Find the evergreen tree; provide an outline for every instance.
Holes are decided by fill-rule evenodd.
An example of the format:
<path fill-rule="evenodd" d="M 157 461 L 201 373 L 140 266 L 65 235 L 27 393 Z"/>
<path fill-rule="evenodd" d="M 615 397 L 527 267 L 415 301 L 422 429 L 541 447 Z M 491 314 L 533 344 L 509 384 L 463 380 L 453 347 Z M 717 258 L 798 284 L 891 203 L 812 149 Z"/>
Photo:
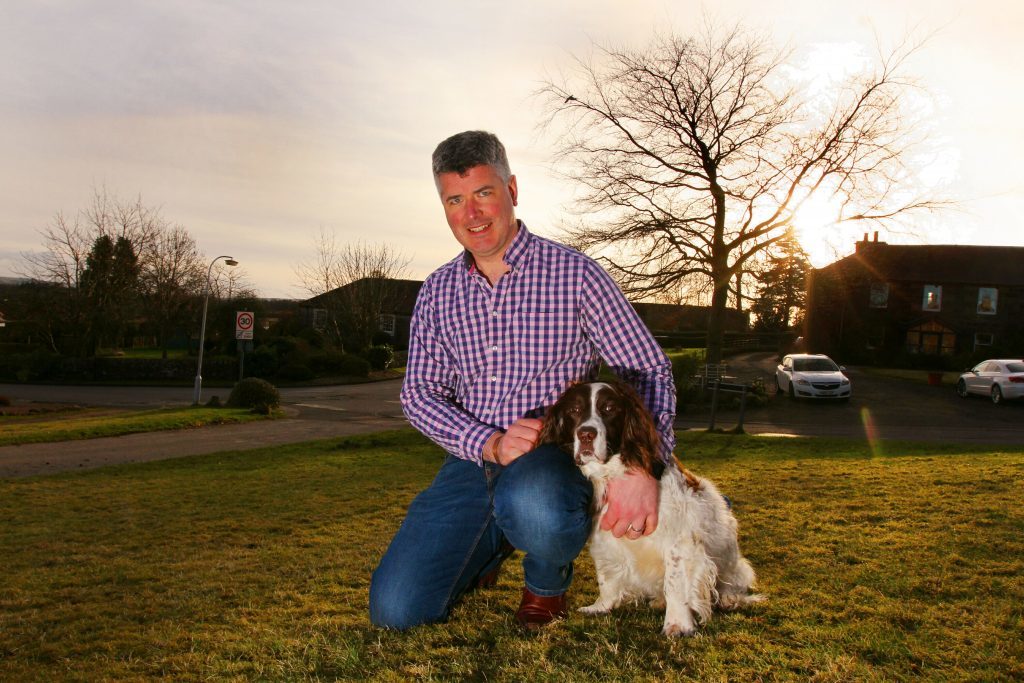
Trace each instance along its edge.
<path fill-rule="evenodd" d="M 790 230 L 767 254 L 763 268 L 756 275 L 760 288 L 760 295 L 750 308 L 757 317 L 754 327 L 759 331 L 781 332 L 789 329 L 802 319 L 807 297 L 806 282 L 811 266 L 808 256 Z"/>

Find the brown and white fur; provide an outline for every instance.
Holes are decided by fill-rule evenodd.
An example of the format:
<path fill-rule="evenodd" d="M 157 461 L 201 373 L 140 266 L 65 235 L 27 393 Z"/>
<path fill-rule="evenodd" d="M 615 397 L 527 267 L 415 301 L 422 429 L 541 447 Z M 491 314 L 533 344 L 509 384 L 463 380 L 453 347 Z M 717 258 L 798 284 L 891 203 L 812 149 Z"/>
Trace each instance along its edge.
<path fill-rule="evenodd" d="M 666 465 L 658 456 L 658 434 L 649 413 L 631 387 L 621 383 L 593 382 L 571 386 L 547 413 L 539 441 L 555 443 L 573 452 L 576 463 L 593 484 L 595 507 L 589 548 L 596 568 L 600 594 L 595 603 L 579 611 L 590 614 L 606 613 L 626 601 L 645 599 L 665 610 L 663 633 L 669 637 L 694 635 L 697 624 L 707 622 L 715 605 L 730 610 L 764 599 L 750 591 L 755 581 L 755 572 L 740 552 L 737 539 L 737 523 L 726 502 L 713 483 L 684 469 L 677 463 Z M 659 519 L 655 532 L 637 539 L 619 538 L 599 527 L 608 480 L 626 473 L 627 468 L 640 468 L 660 480 Z"/>

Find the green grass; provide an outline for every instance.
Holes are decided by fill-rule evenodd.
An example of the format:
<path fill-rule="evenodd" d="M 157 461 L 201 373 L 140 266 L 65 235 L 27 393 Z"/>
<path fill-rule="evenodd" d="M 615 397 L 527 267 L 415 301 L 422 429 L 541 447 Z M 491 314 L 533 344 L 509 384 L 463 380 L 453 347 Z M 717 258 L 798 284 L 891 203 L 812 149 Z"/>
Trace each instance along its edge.
<path fill-rule="evenodd" d="M 66 413 L 47 419 L 35 417 L 0 417 L 0 446 L 20 444 L 74 440 L 124 435 L 134 433 L 199 427 L 212 424 L 228 424 L 267 419 L 264 415 L 253 414 L 249 409 L 190 407 L 141 411 L 125 411 L 119 414 L 111 414 L 107 411 L 96 414 L 94 410 L 80 413 Z"/>
<path fill-rule="evenodd" d="M 743 549 L 758 571 L 768 602 L 736 613 L 719 614 L 694 638 L 667 642 L 659 633 L 661 615 L 644 607 L 625 608 L 603 618 L 574 614 L 535 637 L 520 636 L 511 623 L 522 580 L 517 561 L 508 562 L 497 587 L 472 595 L 456 609 L 450 622 L 401 633 L 375 631 L 366 618 L 369 576 L 414 494 L 428 484 L 442 458 L 438 449 L 412 431 L 118 467 L 28 480 L 0 480 L 0 557 L 5 559 L 0 591 L 0 680 L 429 680 L 998 681 L 1024 678 L 1024 451 L 878 443 L 873 450 L 861 442 L 682 433 L 681 446 L 687 466 L 714 479 L 733 500 Z M 571 601 L 578 607 L 594 599 L 597 585 L 587 556 L 579 560 Z"/>

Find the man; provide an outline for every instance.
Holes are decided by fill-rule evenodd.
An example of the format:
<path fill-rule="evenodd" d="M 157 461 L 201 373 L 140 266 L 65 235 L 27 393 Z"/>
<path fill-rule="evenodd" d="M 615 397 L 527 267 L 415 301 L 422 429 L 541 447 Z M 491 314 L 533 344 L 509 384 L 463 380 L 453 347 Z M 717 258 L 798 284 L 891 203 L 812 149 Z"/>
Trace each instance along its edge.
<path fill-rule="evenodd" d="M 373 575 L 370 592 L 370 621 L 379 626 L 398 629 L 445 620 L 454 604 L 467 591 L 493 583 L 501 563 L 515 548 L 524 551 L 525 588 L 516 619 L 523 628 L 534 629 L 566 614 L 566 592 L 572 580 L 573 562 L 589 538 L 591 487 L 568 455 L 552 445 L 537 445 L 542 413 L 573 382 L 596 376 L 600 359 L 635 387 L 651 409 L 661 434 L 662 456 L 672 456 L 675 394 L 669 362 L 610 277 L 590 257 L 531 234 L 515 216 L 519 190 L 501 142 L 489 132 L 469 131 L 445 139 L 433 153 L 433 174 L 448 224 L 465 252 L 426 278 L 413 314 L 407 372 L 400 398 L 409 421 L 449 453 L 433 483 L 412 502 L 403 523 Z M 610 484 L 601 526 L 631 540 L 653 532 L 657 524 L 657 482 L 645 473 L 632 472 Z"/>

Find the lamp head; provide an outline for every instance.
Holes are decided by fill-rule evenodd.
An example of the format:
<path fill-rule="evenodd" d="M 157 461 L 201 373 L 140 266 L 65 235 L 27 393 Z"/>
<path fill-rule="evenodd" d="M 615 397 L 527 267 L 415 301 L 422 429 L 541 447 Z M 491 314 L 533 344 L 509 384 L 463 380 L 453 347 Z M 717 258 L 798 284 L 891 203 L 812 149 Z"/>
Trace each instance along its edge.
<path fill-rule="evenodd" d="M 238 261 L 233 259 L 234 258 L 229 258 L 225 260 L 225 264 L 228 266 L 236 266 L 238 265 Z"/>

